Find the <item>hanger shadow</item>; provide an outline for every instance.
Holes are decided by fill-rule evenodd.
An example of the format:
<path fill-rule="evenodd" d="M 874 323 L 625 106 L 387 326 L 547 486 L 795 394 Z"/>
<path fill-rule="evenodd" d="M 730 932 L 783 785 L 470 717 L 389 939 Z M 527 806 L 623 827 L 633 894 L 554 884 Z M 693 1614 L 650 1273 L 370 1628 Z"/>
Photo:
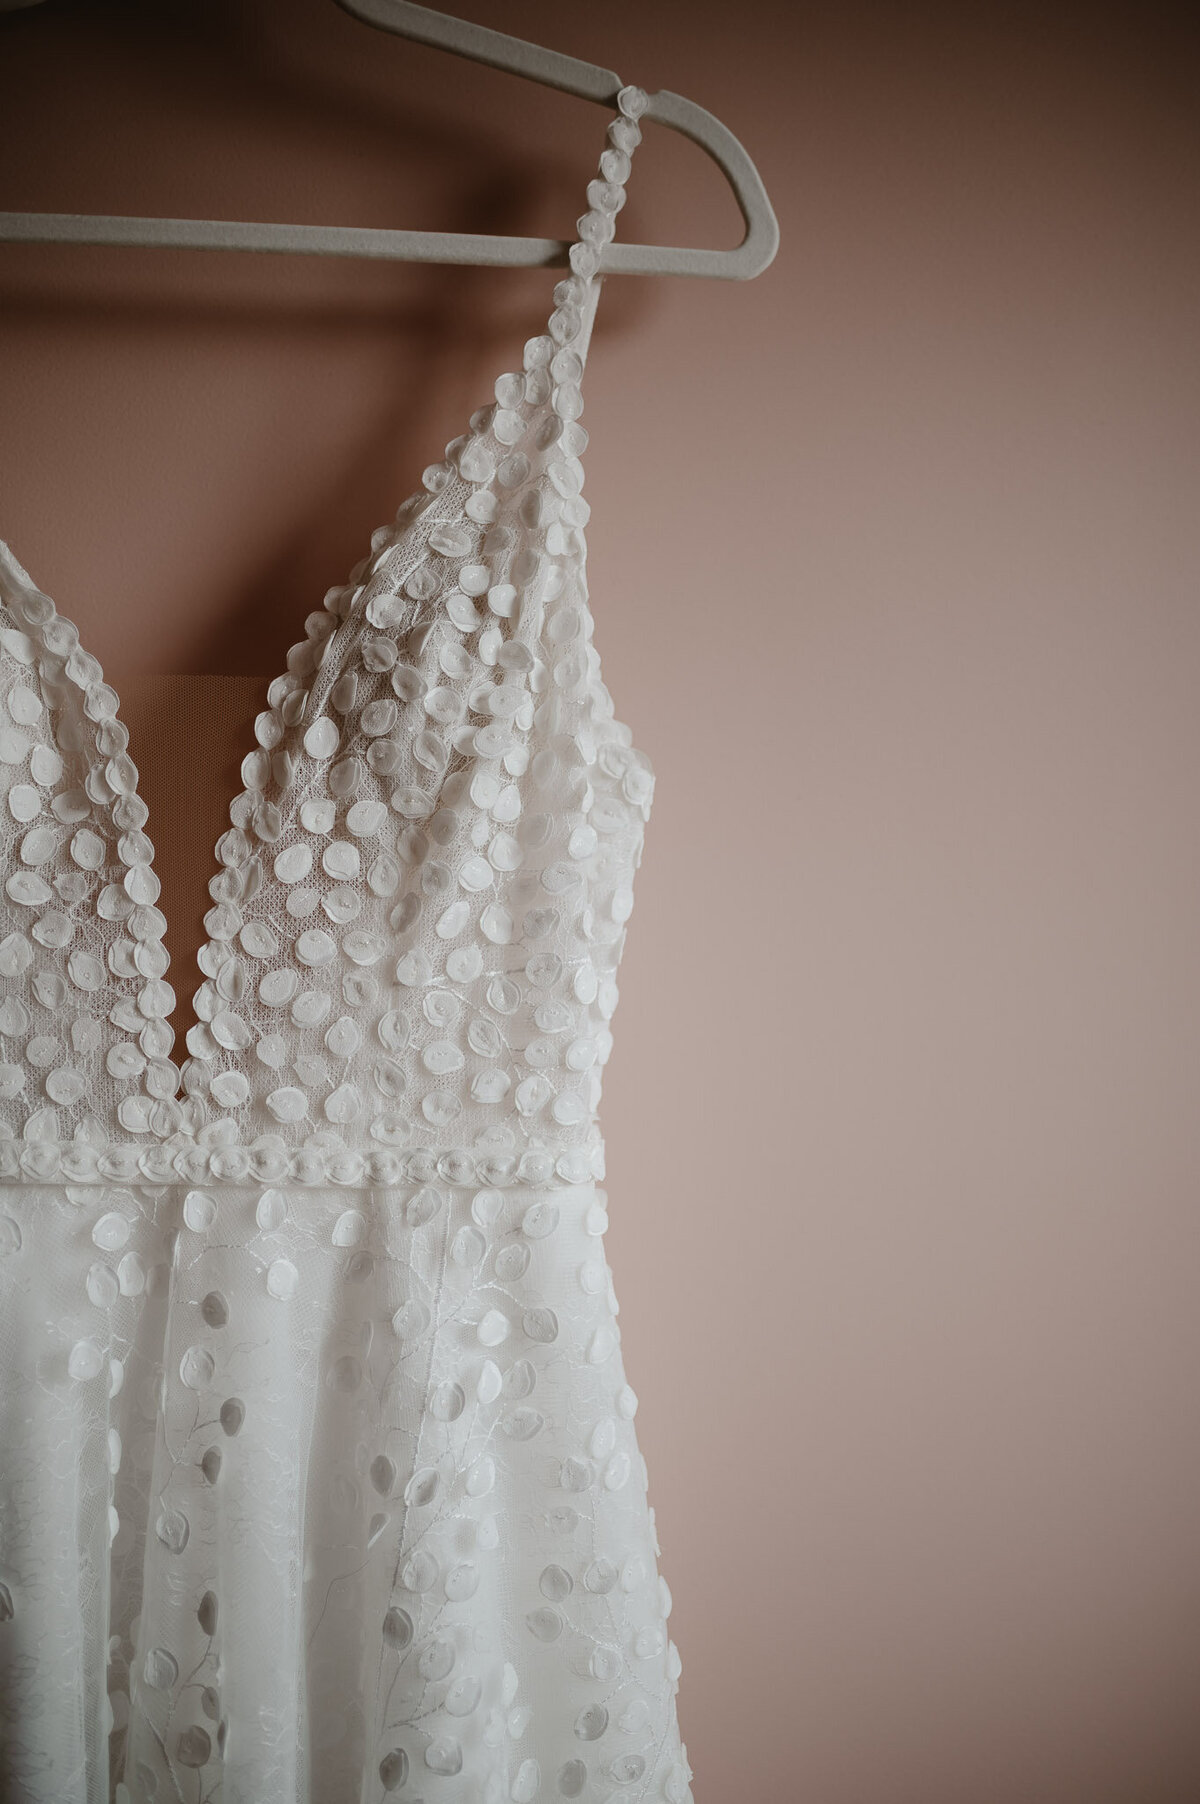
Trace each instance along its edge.
<path fill-rule="evenodd" d="M 192 351 L 203 337 L 215 345 L 286 332 L 311 334 L 314 360 L 325 346 L 385 326 L 395 334 L 395 352 L 375 373 L 380 403 L 316 501 L 307 489 L 282 527 L 232 583 L 209 595 L 179 667 L 195 673 L 258 676 L 265 683 L 285 668 L 287 651 L 302 635 L 304 618 L 370 548 L 370 536 L 420 484 L 421 471 L 492 397 L 492 382 L 505 369 L 519 366 L 525 338 L 543 329 L 562 268 L 508 270 L 455 265 L 375 264 L 354 300 L 302 298 L 285 290 L 256 301 L 152 293 L 140 273 L 247 253 L 90 248 L 96 277 L 86 290 L 60 296 L 37 277 L 63 249 L 36 245 L 8 264 L 0 282 L 0 305 L 13 325 L 36 319 L 39 326 L 101 316 L 106 331 L 171 333 Z M 604 139 L 599 110 L 580 106 L 580 136 L 593 132 L 594 159 L 581 154 L 582 180 L 474 121 L 452 118 L 454 61 L 427 51 L 448 69 L 446 109 L 439 115 L 405 58 L 413 48 L 373 32 L 377 54 L 396 53 L 395 98 L 357 91 L 346 77 L 323 71 L 320 82 L 273 57 L 269 31 L 252 37 L 240 8 L 221 0 L 189 15 L 124 1 L 89 21 L 105 52 L 135 66 L 140 89 L 165 93 L 175 114 L 186 100 L 202 118 L 219 90 L 222 114 L 266 120 L 282 143 L 304 142 L 306 157 L 315 158 L 323 141 L 356 151 L 377 173 L 368 184 L 374 212 L 383 194 L 389 224 L 407 223 L 412 162 L 434 155 L 454 171 L 447 217 L 432 222 L 448 230 L 546 234 L 571 240 Z M 647 284 L 607 282 L 595 330 L 596 343 L 627 329 L 656 304 Z M 68 50 L 89 16 L 82 7 L 72 16 L 39 11 L 5 15 L 2 30 L 46 28 Z M 367 35 L 369 29 L 329 7 L 346 32 Z M 246 216 L 246 203 L 234 198 L 218 209 L 224 216 Z M 117 677 L 119 658 L 102 659 Z M 621 223 L 637 219 L 631 202 Z"/>

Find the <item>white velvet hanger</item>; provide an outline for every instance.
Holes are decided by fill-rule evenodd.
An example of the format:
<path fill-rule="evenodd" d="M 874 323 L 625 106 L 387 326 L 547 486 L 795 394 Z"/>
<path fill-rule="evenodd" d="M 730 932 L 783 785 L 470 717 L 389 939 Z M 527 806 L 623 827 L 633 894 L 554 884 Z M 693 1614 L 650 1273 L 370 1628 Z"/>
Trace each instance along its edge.
<path fill-rule="evenodd" d="M 565 264 L 570 241 L 525 237 L 213 220 L 0 212 L 0 241 L 138 245 L 366 257 L 375 259 L 498 266 L 537 266 Z M 604 274 L 667 274 L 743 279 L 759 275 L 773 260 L 779 243 L 778 225 L 759 174 L 740 142 L 715 116 L 696 103 L 665 89 L 651 94 L 642 117 L 687 135 L 711 156 L 729 180 L 747 229 L 742 244 L 730 251 L 609 242 L 603 249 L 601 268 Z M 617 73 L 405 0 L 335 0 L 344 11 L 372 27 L 439 48 L 613 108 L 623 82 Z M 14 10 L 13 0 L 0 0 L 0 10 Z M 38 0 L 15 0 L 20 7 Z"/>

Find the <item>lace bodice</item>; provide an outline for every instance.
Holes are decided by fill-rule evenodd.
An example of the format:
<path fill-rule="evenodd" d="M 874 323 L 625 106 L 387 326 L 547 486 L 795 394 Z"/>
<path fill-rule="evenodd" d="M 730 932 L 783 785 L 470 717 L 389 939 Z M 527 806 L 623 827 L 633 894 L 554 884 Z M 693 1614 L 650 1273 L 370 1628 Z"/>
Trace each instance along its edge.
<path fill-rule="evenodd" d="M 604 1175 L 597 1113 L 617 994 L 616 978 L 655 779 L 650 762 L 615 716 L 594 643 L 587 587 L 581 378 L 599 290 L 598 253 L 610 236 L 640 129 L 628 89 L 547 326 L 437 462 L 342 584 L 328 591 L 270 690 L 217 853 L 187 1056 L 176 1063 L 168 1017 L 173 1007 L 149 823 L 115 693 L 69 623 L 0 541 L 3 713 L 0 741 L 5 880 L 0 948 L 0 1176 L 252 1178 L 357 1184 L 429 1170 L 489 1181 L 584 1181 Z"/>

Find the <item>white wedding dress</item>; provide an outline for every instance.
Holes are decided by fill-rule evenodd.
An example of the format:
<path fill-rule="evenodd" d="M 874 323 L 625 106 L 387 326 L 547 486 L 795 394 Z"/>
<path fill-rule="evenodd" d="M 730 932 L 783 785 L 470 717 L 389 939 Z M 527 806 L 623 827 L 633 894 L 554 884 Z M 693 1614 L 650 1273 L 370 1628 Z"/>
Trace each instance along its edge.
<path fill-rule="evenodd" d="M 646 95 L 625 88 L 549 323 L 351 572 L 312 613 L 269 694 L 217 854 L 187 1058 L 174 1063 L 159 883 L 118 699 L 69 623 L 0 541 L 0 789 L 0 1791 L 6 1804 L 300 1804 L 692 1800 L 677 1720 L 678 1658 L 605 1255 L 606 1198 L 598 1103 L 654 773 L 614 713 L 594 648 L 585 576 L 580 379 L 601 282 L 597 255 L 612 236 Z"/>

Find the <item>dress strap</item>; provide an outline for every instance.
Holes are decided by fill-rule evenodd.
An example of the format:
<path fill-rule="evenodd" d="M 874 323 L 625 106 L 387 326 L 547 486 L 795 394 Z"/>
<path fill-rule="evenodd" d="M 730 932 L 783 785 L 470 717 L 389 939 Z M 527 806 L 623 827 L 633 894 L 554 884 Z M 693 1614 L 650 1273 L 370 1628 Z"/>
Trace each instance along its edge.
<path fill-rule="evenodd" d="M 588 209 L 577 221 L 578 236 L 568 255 L 572 274 L 556 283 L 553 293 L 554 306 L 544 335 L 530 339 L 525 346 L 525 369 L 532 382 L 547 392 L 577 456 L 586 442 L 585 430 L 577 424 L 583 409 L 581 382 L 603 279 L 599 269 L 603 247 L 615 237 L 615 217 L 625 203 L 632 156 L 642 136 L 638 120 L 648 104 L 648 94 L 638 86 L 625 85 L 616 96 L 618 114 L 609 124 L 597 176 L 587 186 Z"/>

